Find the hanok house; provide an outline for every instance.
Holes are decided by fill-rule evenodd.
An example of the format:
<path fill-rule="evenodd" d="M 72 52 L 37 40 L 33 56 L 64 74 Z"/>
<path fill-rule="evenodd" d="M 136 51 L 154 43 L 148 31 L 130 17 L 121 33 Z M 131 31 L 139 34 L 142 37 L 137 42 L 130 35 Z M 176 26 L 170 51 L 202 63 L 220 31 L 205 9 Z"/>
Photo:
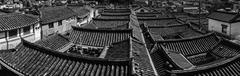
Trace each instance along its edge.
<path fill-rule="evenodd" d="M 73 26 L 73 29 L 68 33 L 70 34 L 62 35 L 53 35 L 45 39 L 36 42 L 36 44 L 40 45 L 46 48 L 52 49 L 53 50 L 70 54 L 73 54 L 81 56 L 94 57 L 107 59 L 114 60 L 125 60 L 129 58 L 133 58 L 134 62 L 133 67 L 131 67 L 137 71 L 132 73 L 134 74 L 137 72 L 137 74 L 144 76 L 155 76 L 154 70 L 151 64 L 149 55 L 145 46 L 144 47 L 144 43 L 139 40 L 136 39 L 131 37 L 132 35 L 132 30 L 128 28 L 120 29 L 113 29 L 115 30 L 109 29 L 97 29 L 93 28 L 79 27 Z"/>
<path fill-rule="evenodd" d="M 154 8 L 141 6 L 139 7 L 137 7 L 133 9 L 135 12 L 157 12 Z"/>
<path fill-rule="evenodd" d="M 59 52 L 56 51 L 48 48 L 43 47 L 37 44 L 31 43 L 22 39 L 22 42 L 14 49 L 10 51 L 1 51 L 0 56 L 1 71 L 11 71 L 10 75 L 11 74 L 13 74 L 21 76 L 35 75 L 40 76 L 60 76 L 58 75 L 67 76 L 91 76 L 89 75 L 96 76 L 131 76 L 132 72 L 132 63 L 131 59 L 117 60 L 113 60 L 98 58 L 92 58 L 71 54 Z M 5 75 L 10 73 L 4 73 L 4 75 Z"/>
<path fill-rule="evenodd" d="M 240 30 L 239 32 L 240 25 L 239 27 L 240 23 L 240 15 L 237 13 L 227 12 L 221 11 L 217 11 L 212 13 L 208 16 L 208 21 L 209 19 L 208 24 L 209 24 L 208 29 L 211 31 L 215 31 L 221 33 L 225 35 L 228 35 L 234 38 L 236 38 L 240 37 L 239 34 L 240 36 Z"/>
<path fill-rule="evenodd" d="M 235 76 L 239 75 L 239 70 L 237 66 L 239 65 L 239 61 L 237 61 L 239 58 L 238 53 L 239 55 L 239 45 L 235 44 L 228 40 L 223 39 L 217 36 L 213 33 L 210 33 L 203 36 L 196 37 L 192 38 L 175 40 L 159 41 L 156 43 L 154 47 L 151 51 L 151 56 L 152 58 L 159 75 L 165 75 L 170 74 L 176 76 L 205 76 L 203 75 L 218 76 L 220 75 L 225 76 Z M 170 71 L 165 71 L 168 69 L 173 69 Z"/>
<path fill-rule="evenodd" d="M 40 11 L 40 18 L 41 22 L 40 22 L 42 29 L 41 27 L 42 34 L 42 38 L 45 38 L 56 33 L 64 33 L 72 28 L 70 27 L 72 26 L 76 26 L 77 24 L 76 13 L 69 8 L 65 6 L 57 6 L 55 7 L 48 7 L 42 8 L 38 11 Z"/>
<path fill-rule="evenodd" d="M 36 40 L 40 40 L 41 38 L 41 33 L 40 29 L 39 18 L 36 16 L 25 14 L 19 14 L 13 13 L 11 14 L 5 14 L 0 16 L 0 49 L 10 49 L 14 48 L 19 44 L 21 40 L 19 39 L 23 38 L 31 42 L 35 42 Z"/>
<path fill-rule="evenodd" d="M 91 21 L 94 16 L 94 10 L 93 9 L 81 6 L 67 6 L 74 11 L 77 15 L 77 25 L 80 26 L 87 23 Z"/>

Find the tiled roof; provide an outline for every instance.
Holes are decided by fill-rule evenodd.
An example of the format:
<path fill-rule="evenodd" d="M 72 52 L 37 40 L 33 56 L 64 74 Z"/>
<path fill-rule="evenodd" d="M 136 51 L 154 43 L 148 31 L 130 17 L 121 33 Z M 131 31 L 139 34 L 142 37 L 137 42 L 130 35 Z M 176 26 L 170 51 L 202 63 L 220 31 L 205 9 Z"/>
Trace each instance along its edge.
<path fill-rule="evenodd" d="M 187 57 L 187 60 L 193 64 L 194 65 L 199 66 L 197 67 L 202 66 L 203 66 L 215 63 L 219 61 L 223 61 L 221 60 L 224 59 L 217 56 L 214 56 L 210 53 L 201 53 L 203 54 L 194 55 L 196 56 Z"/>
<path fill-rule="evenodd" d="M 170 74 L 178 76 L 202 76 L 206 75 L 213 76 L 221 76 L 219 75 L 228 76 L 236 76 L 240 74 L 239 70 L 237 66 L 239 62 L 238 63 L 239 55 L 238 57 L 239 51 L 239 45 L 229 41 L 229 40 L 219 38 L 213 33 L 211 33 L 204 36 L 197 37 L 185 39 L 177 40 L 169 40 L 161 41 L 157 42 L 157 46 L 160 47 L 160 48 L 153 48 L 151 55 L 156 68 L 159 74 L 166 74 L 166 67 L 162 67 L 167 64 L 163 62 L 169 61 L 169 58 L 167 58 L 163 55 L 161 54 L 163 50 L 161 48 L 163 48 L 166 52 L 166 50 L 170 50 L 174 52 L 183 54 L 186 58 L 186 59 L 192 63 L 196 66 L 190 69 L 182 70 L 177 70 L 169 71 Z M 213 54 L 218 56 L 222 58 L 220 59 L 215 59 L 215 61 L 214 62 L 214 57 L 209 56 Z M 197 64 L 199 64 L 196 62 L 209 63 L 202 65 L 198 66 Z M 165 60 L 162 59 L 166 58 L 165 59 Z M 158 58 L 163 58 L 161 59 Z"/>
<path fill-rule="evenodd" d="M 108 5 L 104 5 L 98 4 L 100 5 L 95 5 L 94 8 L 98 9 L 102 8 L 100 9 L 104 9 L 108 7 Z"/>
<path fill-rule="evenodd" d="M 142 76 L 156 76 L 156 74 L 155 74 L 153 66 L 152 67 L 150 59 L 148 55 L 148 51 L 142 42 L 140 42 L 140 41 L 133 38 L 132 41 L 132 54 L 135 64 L 136 62 L 135 66 L 136 66 L 138 71 L 141 71 L 142 69 Z"/>
<path fill-rule="evenodd" d="M 101 15 L 96 18 L 103 19 L 129 19 L 129 16 L 131 13 L 130 9 L 106 9 L 102 10 L 105 11 L 99 14 Z"/>
<path fill-rule="evenodd" d="M 104 29 L 102 28 L 107 29 L 118 29 L 116 28 L 125 29 L 123 28 L 128 29 L 133 29 L 133 37 L 137 38 L 141 38 L 141 29 L 140 27 L 136 16 L 131 14 L 130 16 L 129 14 L 129 19 L 99 19 L 97 18 L 93 19 L 93 21 L 91 25 L 89 26 L 91 28 L 92 28 L 96 27 L 102 29 L 100 28 Z M 88 27 L 88 26 L 86 24 L 86 27 Z M 141 40 L 143 39 L 138 39 Z"/>
<path fill-rule="evenodd" d="M 167 66 L 166 61 L 168 61 L 168 59 L 164 56 L 163 52 L 157 50 L 160 50 L 157 48 L 155 48 L 156 47 L 158 46 L 154 46 L 154 48 L 155 49 L 150 50 L 153 51 L 155 51 L 151 53 L 151 57 L 154 64 L 155 68 L 157 71 L 158 75 L 162 76 L 166 76 L 167 73 L 166 72 L 167 69 L 166 64 Z"/>
<path fill-rule="evenodd" d="M 147 12 L 158 12 L 158 11 L 151 7 L 140 6 L 140 7 L 132 9 L 135 11 L 136 11 L 140 9 L 144 9 L 149 11 Z"/>
<path fill-rule="evenodd" d="M 198 37 L 185 39 L 177 40 L 169 40 L 161 41 L 157 42 L 154 47 L 151 51 L 151 56 L 154 63 L 156 69 L 159 75 L 166 75 L 166 70 L 169 69 L 171 69 L 168 67 L 170 64 L 173 65 L 172 63 L 165 63 L 167 62 L 174 61 L 172 62 L 176 64 L 175 65 L 171 67 L 172 70 L 174 68 L 175 68 L 175 70 L 177 65 L 178 67 L 180 62 L 180 64 L 184 64 L 182 63 L 186 64 L 180 59 L 182 58 L 186 60 L 185 61 L 186 63 L 186 61 L 191 64 L 191 68 L 194 66 L 188 61 L 189 59 L 183 57 L 188 56 L 189 56 L 201 53 L 206 52 L 212 49 L 212 47 L 216 45 L 218 42 L 219 41 L 213 33 L 209 33 L 211 34 L 206 34 L 208 35 Z M 182 54 L 181 58 L 179 57 L 177 57 L 181 54 Z M 171 55 L 169 55 L 170 53 L 168 52 L 172 52 Z M 178 65 L 176 63 L 174 62 L 178 62 Z M 185 65 L 184 65 L 186 67 L 190 67 Z M 176 53 L 176 57 L 175 55 Z M 173 57 L 175 58 L 172 58 Z M 159 59 L 160 58 L 162 59 Z M 172 59 L 174 60 L 171 60 Z"/>
<path fill-rule="evenodd" d="M 101 47 L 111 45 L 113 43 L 117 42 L 130 38 L 130 37 L 132 34 L 132 30 L 128 29 L 122 30 L 113 30 L 97 29 L 90 29 L 77 27 L 73 27 L 73 30 L 71 31 L 69 36 L 70 40 L 74 43 L 85 45 L 92 46 L 96 46 Z"/>
<path fill-rule="evenodd" d="M 175 15 L 178 19 L 184 22 L 189 22 L 197 24 L 199 24 L 199 18 L 193 17 L 186 15 Z M 206 18 L 201 18 L 200 20 L 201 24 L 207 25 L 208 23 L 208 19 Z"/>
<path fill-rule="evenodd" d="M 110 15 L 114 16 L 124 16 L 132 14 L 130 13 L 132 12 L 120 13 L 112 13 L 104 12 L 100 14 L 103 15 L 112 16 Z"/>
<path fill-rule="evenodd" d="M 10 13 L 12 14 L 8 14 L 0 15 L 0 26 L 1 24 L 0 29 L 0 31 L 4 31 L 9 30 L 20 28 L 32 25 L 38 23 L 36 22 L 40 22 L 39 21 L 38 17 L 31 15 L 26 14 L 22 14 Z"/>
<path fill-rule="evenodd" d="M 138 12 L 137 14 L 136 12 L 137 16 L 147 16 L 160 15 L 166 15 L 162 12 Z"/>
<path fill-rule="evenodd" d="M 163 47 L 162 48 L 163 50 L 170 59 L 173 63 L 174 62 L 175 65 L 182 69 L 188 69 L 194 67 L 194 65 L 190 62 L 180 53 L 172 50 L 166 49 Z"/>
<path fill-rule="evenodd" d="M 129 19 L 129 15 L 101 15 L 96 18 L 100 19 Z"/>
<path fill-rule="evenodd" d="M 235 56 L 239 54 L 240 54 L 240 49 L 239 45 L 224 39 L 219 43 L 217 43 L 219 44 L 215 46 L 212 51 L 215 55 L 222 57 L 226 57 L 227 58 Z"/>
<path fill-rule="evenodd" d="M 219 11 L 215 11 L 217 12 L 214 12 L 209 15 L 208 14 L 208 18 L 218 20 L 225 22 L 233 23 L 234 22 L 239 22 L 240 18 L 240 15 L 238 13 L 234 13 Z"/>
<path fill-rule="evenodd" d="M 158 40 L 162 40 L 163 37 L 172 36 L 176 36 L 178 35 L 182 37 L 183 38 L 188 38 L 198 36 L 204 35 L 202 34 L 205 34 L 198 31 L 191 28 L 192 27 L 186 24 L 182 24 L 184 25 L 179 25 L 165 26 L 159 27 L 161 26 L 154 26 L 148 27 L 148 31 L 153 39 L 153 40 L 157 41 Z"/>
<path fill-rule="evenodd" d="M 214 33 L 211 33 L 207 34 L 203 36 L 195 37 L 186 39 L 172 40 L 168 40 L 160 41 L 156 42 L 160 45 L 162 45 L 167 49 L 172 50 L 183 54 L 185 56 L 189 56 L 197 54 L 206 52 L 208 51 L 219 42 L 219 38 L 217 38 L 217 37 Z"/>
<path fill-rule="evenodd" d="M 153 19 L 141 19 L 137 20 L 139 21 L 139 24 L 145 24 L 147 26 L 163 26 L 174 25 L 178 25 L 183 24 L 176 19 L 174 18 L 155 18 Z"/>
<path fill-rule="evenodd" d="M 130 9 L 122 8 L 123 9 L 119 8 L 115 8 L 117 9 L 104 9 L 103 12 L 112 13 L 130 13 L 131 12 Z"/>
<path fill-rule="evenodd" d="M 53 35 L 45 39 L 40 40 L 36 42 L 35 43 L 41 46 L 52 49 L 53 50 L 59 50 L 64 47 L 70 43 L 69 39 L 68 39 L 63 36 L 59 34 L 55 34 L 57 35 Z"/>
<path fill-rule="evenodd" d="M 96 25 L 96 27 L 101 28 L 113 28 L 119 26 L 125 25 L 129 23 L 129 19 L 93 19 L 92 24 Z"/>
<path fill-rule="evenodd" d="M 130 57 L 131 44 L 130 40 L 132 39 L 126 39 L 128 40 L 124 40 L 119 42 L 113 43 L 114 44 L 110 45 L 108 51 L 107 49 L 107 53 L 105 57 L 105 58 L 110 59 L 114 59 L 112 60 L 117 59 L 131 58 Z"/>
<path fill-rule="evenodd" d="M 101 13 L 102 16 L 127 16 L 131 14 L 131 13 L 130 9 L 103 9 Z"/>
<path fill-rule="evenodd" d="M 146 12 L 148 13 L 144 12 L 140 12 L 142 13 L 136 13 L 137 16 L 139 20 L 153 19 L 160 18 L 171 18 L 169 16 L 161 12 Z"/>
<path fill-rule="evenodd" d="M 172 74 L 178 76 L 207 76 L 205 75 L 212 76 L 236 76 L 240 75 L 240 61 L 239 59 L 240 55 L 238 55 L 234 57 L 220 62 L 206 66 L 195 68 L 197 69 L 185 70 L 174 70 L 170 72 Z"/>
<path fill-rule="evenodd" d="M 116 76 L 130 76 L 132 71 L 131 70 L 131 63 L 129 60 L 115 61 L 111 61 L 106 59 L 94 58 L 87 58 L 79 56 L 63 53 L 58 52 L 39 46 L 32 43 L 27 42 L 23 40 L 21 44 L 16 48 L 16 51 L 8 53 L 1 53 L 0 56 L 0 61 L 2 65 L 8 69 L 15 70 L 14 72 L 18 72 L 19 75 L 39 75 L 43 76 L 46 75 L 53 76 L 57 75 L 70 76 L 109 76 L 107 75 Z"/>
<path fill-rule="evenodd" d="M 118 29 L 130 29 L 128 23 L 120 25 L 114 26 L 106 26 L 98 24 L 97 25 L 98 21 L 97 23 L 93 22 L 82 26 L 82 28 L 96 29 L 107 29 L 111 30 Z M 117 20 L 116 22 L 118 22 Z"/>
<path fill-rule="evenodd" d="M 69 6 L 67 7 L 71 9 L 79 16 L 77 17 L 83 17 L 87 16 L 90 12 L 91 11 L 83 7 L 71 6 L 73 7 Z"/>
<path fill-rule="evenodd" d="M 133 28 L 133 37 L 136 38 L 141 41 L 143 40 L 143 38 L 141 34 L 142 34 L 142 29 L 141 31 L 140 25 L 136 16 L 136 15 L 131 14 L 130 17 L 129 25 L 132 30 Z"/>
<path fill-rule="evenodd" d="M 45 24 L 61 20 L 66 19 L 67 19 L 76 15 L 78 14 L 76 13 L 72 10 L 69 8 L 65 6 L 56 6 L 54 7 L 49 7 L 41 8 L 39 9 L 41 16 L 40 15 L 41 24 Z"/>

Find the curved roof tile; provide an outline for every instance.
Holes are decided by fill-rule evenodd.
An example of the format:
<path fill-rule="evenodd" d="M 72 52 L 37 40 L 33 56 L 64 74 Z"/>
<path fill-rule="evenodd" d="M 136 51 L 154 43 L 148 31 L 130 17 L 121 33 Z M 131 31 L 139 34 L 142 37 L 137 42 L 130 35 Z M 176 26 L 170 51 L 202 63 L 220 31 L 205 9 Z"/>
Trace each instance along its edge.
<path fill-rule="evenodd" d="M 104 76 L 108 75 L 117 76 L 129 76 L 131 73 L 131 63 L 129 60 L 117 61 L 112 61 L 104 59 L 96 58 L 86 58 L 69 54 L 57 52 L 40 46 L 23 40 L 21 44 L 17 47 L 16 51 L 8 53 L 1 53 L 0 56 L 0 60 L 1 64 L 3 64 L 9 69 L 13 69 L 17 71 L 23 75 L 61 75 L 72 76 L 76 75 L 80 76 L 87 76 L 91 75 L 98 76 Z"/>
<path fill-rule="evenodd" d="M 9 30 L 20 28 L 32 25 L 37 23 L 38 21 L 39 23 L 39 20 L 37 16 L 34 16 L 26 14 L 21 14 L 13 13 L 11 14 L 5 14 L 0 16 L 0 26 L 1 24 L 0 29 L 0 31 L 4 31 Z"/>
<path fill-rule="evenodd" d="M 77 27 L 73 27 L 73 29 L 70 33 L 69 37 L 72 42 L 75 43 L 83 45 L 94 46 L 96 46 L 101 47 L 111 45 L 113 43 L 117 42 L 130 38 L 132 34 L 132 30 L 131 29 L 123 30 L 113 30 L 97 29 L 90 29 Z"/>

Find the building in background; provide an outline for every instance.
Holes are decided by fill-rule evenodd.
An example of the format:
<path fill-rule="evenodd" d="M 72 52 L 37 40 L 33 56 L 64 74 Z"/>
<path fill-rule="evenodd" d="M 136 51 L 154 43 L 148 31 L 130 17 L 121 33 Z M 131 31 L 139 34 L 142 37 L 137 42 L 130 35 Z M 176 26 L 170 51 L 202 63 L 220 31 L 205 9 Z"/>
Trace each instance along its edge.
<path fill-rule="evenodd" d="M 9 49 L 15 48 L 21 41 L 21 38 L 25 39 L 31 42 L 34 42 L 41 39 L 40 32 L 41 32 L 40 29 L 39 19 L 38 17 L 26 14 L 5 14 L 0 16 L 0 25 L 1 23 L 0 30 L 0 50 Z"/>
<path fill-rule="evenodd" d="M 217 11 L 212 13 L 208 16 L 208 28 L 210 31 L 214 31 L 227 35 L 231 36 L 231 37 L 239 39 L 240 35 L 240 30 L 239 32 L 240 26 L 239 27 L 240 23 L 240 15 L 237 13 L 231 12 L 221 11 Z"/>
<path fill-rule="evenodd" d="M 69 8 L 65 6 L 57 6 L 55 7 L 48 7 L 42 8 L 38 11 L 40 11 L 40 21 L 42 22 L 40 22 L 42 29 L 41 27 L 42 34 L 41 34 L 43 39 L 47 37 L 48 36 L 52 35 L 56 33 L 64 33 L 72 28 L 70 27 L 72 26 L 76 26 L 77 24 L 76 13 L 72 10 Z"/>

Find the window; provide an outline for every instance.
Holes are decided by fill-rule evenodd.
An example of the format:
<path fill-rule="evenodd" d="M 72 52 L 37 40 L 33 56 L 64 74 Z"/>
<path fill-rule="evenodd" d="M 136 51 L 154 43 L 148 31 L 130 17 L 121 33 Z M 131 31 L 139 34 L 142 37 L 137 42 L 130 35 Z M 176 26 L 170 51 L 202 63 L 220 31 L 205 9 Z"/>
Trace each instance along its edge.
<path fill-rule="evenodd" d="M 221 25 L 222 27 L 222 33 L 226 33 L 225 34 L 227 33 L 227 28 L 228 26 L 223 24 Z"/>
<path fill-rule="evenodd" d="M 61 26 L 62 25 L 62 21 L 58 21 L 58 26 Z"/>
<path fill-rule="evenodd" d="M 9 33 L 9 38 L 12 38 L 17 37 L 18 31 L 17 33 L 17 29 L 13 30 L 10 30 Z"/>
<path fill-rule="evenodd" d="M 24 35 L 27 34 L 31 33 L 30 32 L 30 28 L 31 28 L 29 25 L 28 27 L 24 27 L 23 30 Z"/>
<path fill-rule="evenodd" d="M 5 38 L 5 32 L 0 32 L 0 39 L 3 38 Z"/>
<path fill-rule="evenodd" d="M 53 28 L 54 27 L 54 23 L 50 23 L 49 26 L 49 28 Z"/>

